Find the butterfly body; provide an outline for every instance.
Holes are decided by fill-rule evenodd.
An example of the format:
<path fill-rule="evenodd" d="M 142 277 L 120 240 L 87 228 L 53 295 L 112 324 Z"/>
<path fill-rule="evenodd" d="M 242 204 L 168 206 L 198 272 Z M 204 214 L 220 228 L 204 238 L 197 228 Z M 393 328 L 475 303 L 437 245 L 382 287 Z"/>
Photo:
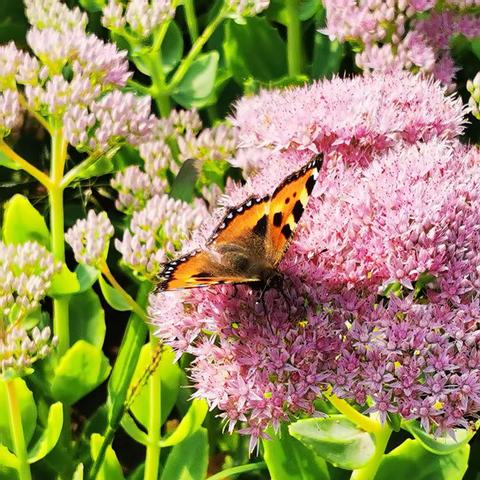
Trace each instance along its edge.
<path fill-rule="evenodd" d="M 166 264 L 161 275 L 163 279 L 157 287 L 157 291 L 185 289 L 227 283 L 231 284 L 248 283 L 256 290 L 264 291 L 270 288 L 282 289 L 283 276 L 277 267 L 293 237 L 297 225 L 302 215 L 314 186 L 323 162 L 322 157 L 318 157 L 284 179 L 271 196 L 251 197 L 240 205 L 229 209 L 207 242 L 204 249 L 197 250 Z"/>

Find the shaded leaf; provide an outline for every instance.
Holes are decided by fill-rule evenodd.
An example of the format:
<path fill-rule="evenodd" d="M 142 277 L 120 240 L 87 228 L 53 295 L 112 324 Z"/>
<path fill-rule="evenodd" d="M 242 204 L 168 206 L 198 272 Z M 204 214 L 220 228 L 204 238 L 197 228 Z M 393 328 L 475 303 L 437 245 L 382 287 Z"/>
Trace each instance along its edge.
<path fill-rule="evenodd" d="M 375 452 L 375 444 L 371 435 L 360 429 L 353 423 L 346 418 L 340 415 L 336 415 L 326 418 L 311 418 L 298 420 L 289 426 L 289 431 L 292 436 L 300 441 L 306 446 L 312 449 L 315 453 L 334 465 L 348 470 L 358 469 L 366 465 L 373 456 Z"/>
<path fill-rule="evenodd" d="M 116 289 L 106 282 L 104 278 L 101 275 L 99 278 L 99 282 L 102 293 L 105 299 L 110 306 L 116 310 L 121 311 L 129 311 L 133 309 L 126 300 Z"/>
<path fill-rule="evenodd" d="M 63 408 L 62 403 L 58 402 L 51 405 L 48 413 L 47 424 L 40 437 L 32 448 L 28 451 L 28 462 L 31 464 L 40 460 L 46 456 L 54 447 L 59 439 L 63 424 Z"/>
<path fill-rule="evenodd" d="M 204 480 L 207 473 L 209 445 L 207 431 L 205 428 L 200 428 L 194 433 L 182 442 L 174 446 L 167 459 L 164 469 L 162 473 L 161 480 Z"/>
<path fill-rule="evenodd" d="M 63 355 L 55 369 L 54 377 L 51 386 L 51 392 L 55 399 L 59 400 L 67 404 L 72 404 L 93 390 L 107 378 L 111 368 L 107 359 L 100 348 L 94 346 L 83 340 L 79 340 Z"/>
<path fill-rule="evenodd" d="M 70 339 L 72 344 L 79 340 L 84 340 L 97 347 L 102 347 L 105 337 L 106 329 L 105 318 L 105 314 L 100 301 L 96 293 L 91 288 L 83 292 L 72 296 L 70 300 L 69 307 Z"/>
<path fill-rule="evenodd" d="M 329 480 L 330 478 L 326 462 L 323 458 L 317 456 L 309 449 L 289 434 L 286 426 L 282 424 L 281 434 L 277 435 L 270 433 L 271 440 L 263 440 L 264 452 L 264 457 L 272 480 L 282 480 L 286 479 L 299 480 Z"/>
<path fill-rule="evenodd" d="M 16 193 L 5 205 L 5 209 L 3 223 L 3 238 L 6 243 L 11 243 L 15 244 L 24 243 L 28 241 L 35 241 L 48 248 L 50 243 L 50 235 L 44 218 L 33 206 L 25 196 Z"/>
<path fill-rule="evenodd" d="M 384 456 L 374 480 L 410 479 L 421 480 L 461 480 L 468 467 L 469 445 L 467 444 L 449 454 L 443 455 L 436 455 L 426 450 L 422 446 L 418 440 L 414 440 L 408 439 L 399 446 Z"/>

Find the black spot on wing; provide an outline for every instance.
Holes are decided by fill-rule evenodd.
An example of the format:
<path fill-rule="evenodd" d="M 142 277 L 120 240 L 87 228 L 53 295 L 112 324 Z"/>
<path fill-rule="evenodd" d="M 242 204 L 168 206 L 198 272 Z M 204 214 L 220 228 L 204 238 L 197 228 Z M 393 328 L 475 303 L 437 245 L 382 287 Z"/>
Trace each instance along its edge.
<path fill-rule="evenodd" d="M 273 217 L 273 222 L 274 226 L 279 227 L 281 227 L 280 226 L 282 222 L 282 213 L 280 212 L 276 212 Z"/>
<path fill-rule="evenodd" d="M 291 237 L 292 233 L 292 231 L 289 224 L 286 224 L 282 227 L 281 232 L 285 237 L 287 239 L 289 239 Z"/>
<path fill-rule="evenodd" d="M 212 274 L 208 272 L 203 271 L 196 274 L 192 275 L 193 278 L 207 278 L 212 276 Z"/>
<path fill-rule="evenodd" d="M 295 204 L 292 212 L 293 214 L 295 223 L 298 223 L 304 211 L 304 208 L 301 201 L 299 200 L 297 200 Z"/>
<path fill-rule="evenodd" d="M 287 197 L 285 200 L 285 204 L 288 204 L 290 201 L 290 197 Z"/>
<path fill-rule="evenodd" d="M 311 194 L 315 185 L 315 180 L 313 175 L 311 175 L 308 179 L 305 186 L 308 194 L 309 195 Z"/>
<path fill-rule="evenodd" d="M 261 237 L 265 237 L 267 230 L 267 216 L 265 213 L 258 221 L 254 227 L 253 229 L 253 233 Z"/>

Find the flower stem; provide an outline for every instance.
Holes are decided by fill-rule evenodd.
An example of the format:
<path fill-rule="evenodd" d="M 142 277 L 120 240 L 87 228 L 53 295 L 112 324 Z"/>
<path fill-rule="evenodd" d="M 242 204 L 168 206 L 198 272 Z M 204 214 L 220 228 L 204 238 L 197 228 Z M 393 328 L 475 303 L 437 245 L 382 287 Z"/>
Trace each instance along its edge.
<path fill-rule="evenodd" d="M 22 157 L 17 154 L 11 147 L 2 140 L 0 140 L 0 153 L 4 154 L 23 169 L 24 171 L 28 173 L 43 185 L 47 188 L 51 188 L 51 181 L 47 175 L 35 167 Z"/>
<path fill-rule="evenodd" d="M 234 475 L 237 475 L 243 473 L 259 470 L 265 469 L 267 466 L 265 462 L 259 462 L 257 463 L 249 464 L 228 468 L 211 476 L 206 480 L 221 480 L 229 478 Z"/>
<path fill-rule="evenodd" d="M 377 433 L 374 434 L 375 438 L 375 454 L 366 466 L 360 469 L 353 471 L 350 480 L 372 480 L 374 479 L 384 455 L 390 437 L 393 431 L 386 422 Z"/>
<path fill-rule="evenodd" d="M 67 153 L 67 143 L 64 138 L 61 125 L 54 125 L 51 131 L 51 161 L 49 194 L 50 212 L 51 250 L 56 260 L 64 262 L 65 258 L 64 221 L 63 189 L 62 182 Z M 69 316 L 69 296 L 63 296 L 58 298 L 53 298 L 53 330 L 58 340 L 57 354 L 60 359 L 70 347 Z M 68 405 L 63 404 L 63 416 L 64 420 L 62 428 L 62 438 L 67 451 L 71 452 L 71 427 L 70 410 Z"/>
<path fill-rule="evenodd" d="M 159 112 L 162 117 L 166 117 L 169 115 L 171 108 L 171 104 L 168 91 L 165 82 L 165 75 L 162 68 L 161 52 L 158 51 L 151 54 L 150 61 L 152 84 L 149 90 L 154 99 Z"/>
<path fill-rule="evenodd" d="M 303 56 L 303 51 L 301 33 L 301 24 L 298 12 L 298 0 L 285 0 L 288 18 L 287 31 L 287 48 L 288 72 L 291 77 L 299 75 L 302 73 Z"/>
<path fill-rule="evenodd" d="M 155 368 L 149 379 L 149 405 L 148 442 L 145 463 L 144 480 L 157 480 L 158 477 L 160 454 L 161 414 L 161 386 L 160 369 Z M 152 360 L 156 354 L 156 351 L 160 341 L 150 332 L 150 345 Z"/>
<path fill-rule="evenodd" d="M 10 431 L 13 441 L 14 449 L 18 462 L 18 474 L 20 480 L 31 480 L 31 474 L 28 460 L 26 447 L 20 410 L 15 387 L 15 380 L 9 380 L 5 382 L 8 400 L 8 410 Z"/>
<path fill-rule="evenodd" d="M 167 85 L 168 92 L 172 92 L 178 85 L 181 82 L 189 68 L 193 62 L 197 57 L 206 43 L 215 31 L 216 29 L 225 18 L 226 10 L 225 8 L 221 8 L 217 15 L 214 18 L 207 26 L 202 33 L 193 44 L 187 56 L 185 57 Z"/>
<path fill-rule="evenodd" d="M 186 21 L 191 41 L 193 44 L 197 40 L 198 36 L 198 26 L 197 19 L 195 13 L 194 4 L 192 0 L 183 0 L 183 4 L 185 12 Z"/>
<path fill-rule="evenodd" d="M 359 412 L 344 400 L 339 398 L 332 394 L 326 394 L 326 396 L 330 402 L 338 411 L 344 415 L 354 423 L 365 431 L 371 433 L 377 433 L 383 430 L 380 422 L 364 415 Z"/>
<path fill-rule="evenodd" d="M 149 320 L 145 311 L 128 293 L 118 282 L 113 275 L 110 270 L 106 262 L 103 262 L 100 267 L 101 272 L 104 276 L 110 283 L 123 297 L 126 301 L 131 307 L 133 312 L 146 322 Z"/>

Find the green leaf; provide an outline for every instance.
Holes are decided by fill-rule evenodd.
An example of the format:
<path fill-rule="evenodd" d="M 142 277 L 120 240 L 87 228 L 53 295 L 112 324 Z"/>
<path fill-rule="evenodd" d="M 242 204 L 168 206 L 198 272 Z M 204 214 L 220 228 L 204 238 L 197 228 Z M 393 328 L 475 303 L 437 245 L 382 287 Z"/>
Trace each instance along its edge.
<path fill-rule="evenodd" d="M 79 0 L 79 4 L 86 10 L 89 12 L 98 12 L 102 10 L 106 3 L 106 0 Z"/>
<path fill-rule="evenodd" d="M 0 152 L 0 166 L 2 166 L 13 170 L 17 170 L 21 169 L 21 167 L 7 156 L 4 152 Z M 1 28 L 1 24 L 0 22 L 0 26 Z"/>
<path fill-rule="evenodd" d="M 182 32 L 176 23 L 172 21 L 169 26 L 165 37 L 162 43 L 161 50 L 162 65 L 164 73 L 166 74 L 173 70 L 177 66 L 181 59 L 183 54 L 184 45 Z"/>
<path fill-rule="evenodd" d="M 16 194 L 6 203 L 5 208 L 3 224 L 3 238 L 6 243 L 20 244 L 29 241 L 35 241 L 48 248 L 50 243 L 50 234 L 43 216 L 35 209 L 27 198 L 20 194 Z"/>
<path fill-rule="evenodd" d="M 321 9 L 317 14 L 316 19 L 316 27 L 314 35 L 314 44 L 313 59 L 311 69 L 312 78 L 320 78 L 329 77 L 339 72 L 340 66 L 344 56 L 344 45 L 336 40 L 331 41 L 327 35 L 323 34 L 320 30 L 325 28 L 325 10 Z"/>
<path fill-rule="evenodd" d="M 32 448 L 28 451 L 28 462 L 31 464 L 40 460 L 46 456 L 54 447 L 59 439 L 63 424 L 63 407 L 60 401 L 51 405 L 48 414 L 47 425 L 40 437 Z"/>
<path fill-rule="evenodd" d="M 437 455 L 445 455 L 451 453 L 467 444 L 475 434 L 474 430 L 458 429 L 452 430 L 455 436 L 455 440 L 449 435 L 438 437 L 429 434 L 421 427 L 417 421 L 412 420 L 402 422 L 402 427 L 413 435 L 424 448 L 430 452 Z"/>
<path fill-rule="evenodd" d="M 20 378 L 16 378 L 8 381 L 13 383 L 21 414 L 24 437 L 27 445 L 31 440 L 37 424 L 37 408 L 32 393 L 28 388 L 24 380 Z M 8 399 L 5 381 L 0 381 L 0 413 L 0 444 L 6 446 L 10 451 L 14 451 L 14 447 L 11 435 L 8 415 L 5 413 L 9 411 L 8 403 Z"/>
<path fill-rule="evenodd" d="M 204 428 L 200 428 L 182 442 L 174 446 L 167 459 L 161 478 L 161 480 L 203 480 L 206 478 L 208 463 L 208 454 L 209 448 L 207 430 Z"/>
<path fill-rule="evenodd" d="M 95 480 L 124 480 L 122 469 L 114 451 L 111 446 L 108 445 L 103 463 Z M 102 435 L 94 434 L 91 437 L 90 446 L 92 459 L 94 460 L 97 458 L 103 439 Z"/>
<path fill-rule="evenodd" d="M 207 102 L 215 84 L 215 79 L 218 67 L 219 55 L 215 50 L 207 53 L 199 55 L 195 61 L 190 66 L 185 75 L 173 93 L 172 98 L 179 104 L 185 108 L 200 108 L 206 106 Z"/>
<path fill-rule="evenodd" d="M 52 297 L 56 297 L 64 295 L 70 295 L 79 291 L 80 289 L 80 284 L 76 273 L 70 271 L 65 263 L 63 263 L 61 271 L 53 276 L 51 286 L 47 294 Z"/>
<path fill-rule="evenodd" d="M 461 480 L 468 467 L 468 461 L 470 446 L 467 444 L 449 454 L 443 455 L 436 455 L 424 449 L 418 440 L 408 439 L 388 454 L 384 456 L 374 480 L 414 479 L 417 480 Z"/>
<path fill-rule="evenodd" d="M 113 428 L 117 427 L 123 413 L 124 403 L 127 396 L 129 386 L 139 358 L 142 346 L 144 344 L 148 329 L 144 321 L 135 314 L 131 314 L 122 341 L 108 384 L 108 394 L 107 403 L 109 407 L 109 425 Z M 140 285 L 136 300 L 141 305 L 145 306 L 151 286 L 147 281 Z"/>
<path fill-rule="evenodd" d="M 263 440 L 264 452 L 264 457 L 272 480 L 329 480 L 330 476 L 328 470 L 325 460 L 315 455 L 311 450 L 307 448 L 289 434 L 286 425 L 282 425 L 281 434 L 277 435 L 270 433 L 271 440 Z"/>
<path fill-rule="evenodd" d="M 289 16 L 285 0 L 271 0 L 268 10 L 266 11 L 267 17 L 285 26 L 289 25 Z M 299 0 L 297 4 L 298 14 L 301 21 L 306 21 L 316 14 L 321 7 L 321 3 L 320 0 Z"/>
<path fill-rule="evenodd" d="M 182 165 L 172 184 L 170 192 L 170 196 L 176 199 L 180 199 L 186 202 L 189 202 L 193 200 L 195 191 L 195 184 L 198 174 L 195 164 L 195 159 L 187 159 Z"/>
<path fill-rule="evenodd" d="M 161 421 L 162 425 L 168 417 L 176 401 L 179 391 L 182 372 L 178 364 L 174 362 L 175 355 L 171 348 L 165 347 L 163 351 L 158 367 L 161 381 L 161 391 L 157 394 L 161 395 L 161 410 L 162 416 Z M 137 420 L 146 427 L 148 426 L 150 407 L 150 394 L 148 385 L 145 385 L 140 391 L 132 405 L 131 410 Z M 132 384 L 135 384 L 149 366 L 151 362 L 151 351 L 150 344 L 145 344 L 142 349 L 132 380 Z"/>
<path fill-rule="evenodd" d="M 73 475 L 72 480 L 83 480 L 84 476 L 84 468 L 83 463 L 80 463 L 75 470 L 74 474 Z"/>
<path fill-rule="evenodd" d="M 110 306 L 116 310 L 121 311 L 129 311 L 133 309 L 126 300 L 116 289 L 106 282 L 104 278 L 101 275 L 99 278 L 99 282 L 102 293 L 105 299 Z"/>
<path fill-rule="evenodd" d="M 105 314 L 97 294 L 91 288 L 83 292 L 72 296 L 69 306 L 70 341 L 74 343 L 79 340 L 84 340 L 93 345 L 100 348 L 103 346 L 106 331 L 105 318 Z"/>
<path fill-rule="evenodd" d="M 373 456 L 375 452 L 375 444 L 371 435 L 358 428 L 356 425 L 341 415 L 336 415 L 326 418 L 311 418 L 299 420 L 289 426 L 289 431 L 292 436 L 299 440 L 306 446 L 312 449 L 315 453 L 334 465 L 346 469 L 352 470 L 361 468 L 366 465 Z"/>
<path fill-rule="evenodd" d="M 146 433 L 142 430 L 141 430 L 127 411 L 123 416 L 121 420 L 121 425 L 125 432 L 136 442 L 143 445 L 148 446 L 148 437 Z"/>
<path fill-rule="evenodd" d="M 160 442 L 161 447 L 167 447 L 179 444 L 186 438 L 190 436 L 200 428 L 205 418 L 208 411 L 208 406 L 205 400 L 201 399 L 194 399 L 186 415 L 182 419 L 180 423 L 176 429 L 168 438 L 164 439 Z"/>
<path fill-rule="evenodd" d="M 97 280 L 100 274 L 99 270 L 93 267 L 82 264 L 78 264 L 75 270 L 79 283 L 79 293 L 83 292 L 89 289 Z"/>
<path fill-rule="evenodd" d="M 19 464 L 18 460 L 15 454 L 11 452 L 10 451 L 5 445 L 0 445 L 0 465 L 3 467 L 7 467 L 16 469 Z"/>
<path fill-rule="evenodd" d="M 54 377 L 51 386 L 51 392 L 55 399 L 59 400 L 69 405 L 74 403 L 93 390 L 107 378 L 111 368 L 107 359 L 100 348 L 94 346 L 83 340 L 79 340 L 63 355 L 55 369 Z"/>
<path fill-rule="evenodd" d="M 280 78 L 287 74 L 287 57 L 285 44 L 276 29 L 271 26 L 265 18 L 253 17 L 245 19 L 245 25 L 240 25 L 231 20 L 227 21 L 225 29 L 225 39 L 223 47 L 227 63 L 237 83 L 241 85 L 250 77 L 263 81 L 268 81 Z"/>

